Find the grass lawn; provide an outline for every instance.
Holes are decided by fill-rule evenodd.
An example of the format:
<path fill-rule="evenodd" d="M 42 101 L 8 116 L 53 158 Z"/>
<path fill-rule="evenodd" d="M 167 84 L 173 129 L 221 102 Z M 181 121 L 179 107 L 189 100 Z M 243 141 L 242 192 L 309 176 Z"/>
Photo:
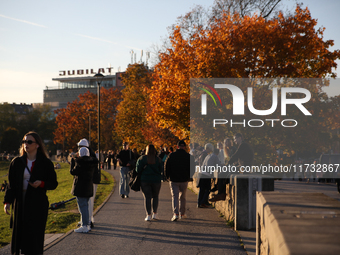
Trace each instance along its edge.
<path fill-rule="evenodd" d="M 65 206 L 61 208 L 53 210 L 50 209 L 49 212 L 46 229 L 46 233 L 65 233 L 74 228 L 76 228 L 77 223 L 80 219 L 80 215 L 78 211 L 76 200 L 73 200 L 65 204 Z M 67 200 L 74 197 L 70 192 L 72 187 L 73 177 L 69 172 L 69 164 L 65 163 L 61 163 L 61 169 L 57 169 L 57 179 L 59 184 L 56 190 L 48 191 L 47 193 L 50 204 Z M 111 192 L 114 184 L 113 177 L 108 173 L 102 170 L 101 184 L 98 185 L 94 206 L 94 210 L 104 202 L 104 201 Z M 1 202 L 0 214 L 0 248 L 10 243 L 12 230 L 9 227 L 9 216 L 4 213 L 3 207 Z M 0 185 L 4 180 L 8 180 L 7 177 L 9 162 L 0 161 Z M 0 192 L 0 201 L 3 202 L 4 196 L 4 192 Z"/>

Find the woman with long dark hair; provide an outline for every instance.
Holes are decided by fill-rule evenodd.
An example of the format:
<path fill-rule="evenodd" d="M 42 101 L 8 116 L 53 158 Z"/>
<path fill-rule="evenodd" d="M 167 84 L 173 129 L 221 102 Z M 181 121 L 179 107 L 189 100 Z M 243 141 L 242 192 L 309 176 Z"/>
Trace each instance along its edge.
<path fill-rule="evenodd" d="M 147 214 L 145 221 L 149 221 L 152 219 L 157 220 L 158 218 L 157 212 L 158 206 L 158 199 L 161 186 L 162 175 L 163 171 L 163 164 L 160 158 L 156 155 L 157 152 L 153 144 L 146 146 L 146 155 L 140 157 L 137 162 L 136 169 L 137 173 L 141 173 L 141 186 L 142 192 L 144 196 L 145 209 Z"/>
<path fill-rule="evenodd" d="M 10 164 L 8 178 L 8 187 L 5 194 L 4 201 L 4 210 L 6 214 L 10 214 L 10 205 L 12 205 L 11 226 L 13 230 L 11 245 L 11 254 L 43 254 L 44 240 L 45 230 L 48 212 L 49 204 L 46 194 L 46 190 L 54 190 L 58 185 L 57 179 L 53 164 L 49 158 L 41 138 L 36 132 L 31 131 L 26 134 L 21 142 L 20 152 L 20 156 L 13 159 Z"/>

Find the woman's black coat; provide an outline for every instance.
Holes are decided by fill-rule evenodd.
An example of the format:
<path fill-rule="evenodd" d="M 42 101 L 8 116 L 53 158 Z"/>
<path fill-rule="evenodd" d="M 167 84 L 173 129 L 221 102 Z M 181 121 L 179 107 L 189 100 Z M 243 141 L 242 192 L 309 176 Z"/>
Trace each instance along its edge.
<path fill-rule="evenodd" d="M 93 175 L 95 170 L 97 166 L 98 161 L 95 158 L 87 156 L 76 158 L 74 163 L 75 164 L 71 163 L 70 174 L 74 175 L 74 179 L 72 188 L 71 192 L 74 196 L 81 197 L 92 197 L 93 195 Z"/>
<path fill-rule="evenodd" d="M 8 203 L 12 204 L 14 217 L 13 222 L 13 229 L 11 245 L 11 254 L 20 254 L 20 248 L 22 253 L 27 254 L 42 254 L 43 252 L 45 230 L 49 205 L 48 198 L 46 195 L 46 190 L 54 190 L 58 185 L 56 174 L 53 163 L 43 155 L 38 152 L 31 175 L 30 181 L 33 182 L 37 180 L 40 180 L 44 182 L 44 187 L 33 188 L 31 185 L 28 185 L 24 202 L 23 199 L 23 180 L 24 170 L 26 166 L 26 155 L 14 158 L 10 164 L 8 178 L 10 182 L 5 194 L 4 203 Z"/>

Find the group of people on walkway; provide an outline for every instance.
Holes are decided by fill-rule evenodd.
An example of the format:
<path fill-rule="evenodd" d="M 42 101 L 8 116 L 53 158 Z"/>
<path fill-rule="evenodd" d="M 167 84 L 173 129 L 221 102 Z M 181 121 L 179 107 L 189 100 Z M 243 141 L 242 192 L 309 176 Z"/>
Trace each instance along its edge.
<path fill-rule="evenodd" d="M 134 169 L 141 177 L 141 189 L 144 199 L 144 205 L 146 214 L 145 221 L 155 220 L 159 219 L 158 214 L 159 195 L 162 181 L 168 181 L 172 198 L 172 205 L 173 215 L 170 221 L 177 221 L 178 219 L 185 218 L 186 204 L 186 193 L 189 181 L 192 181 L 192 176 L 197 165 L 202 166 L 212 166 L 228 164 L 233 164 L 237 162 L 241 165 L 251 165 L 253 160 L 253 152 L 249 145 L 243 139 L 242 134 L 235 134 L 234 141 L 238 147 L 233 146 L 233 141 L 229 138 L 225 139 L 223 144 L 218 142 L 216 150 L 211 143 L 206 144 L 203 150 L 198 147 L 191 147 L 190 153 L 187 152 L 187 144 L 182 140 L 178 142 L 176 151 L 165 149 L 158 154 L 155 146 L 151 144 L 146 147 L 141 156 L 135 151 L 129 150 L 129 142 L 124 142 L 121 149 L 116 157 L 120 167 L 119 195 L 123 199 L 128 198 L 130 191 L 129 182 L 131 173 Z M 95 183 L 91 177 L 93 173 L 98 172 L 98 161 L 92 151 L 89 147 L 86 139 L 82 139 L 78 144 L 80 157 L 71 163 L 71 174 L 75 175 L 72 191 L 75 196 L 77 196 L 78 207 L 82 216 L 80 226 L 75 232 L 86 232 L 90 231 L 94 221 L 91 206 L 95 191 L 92 183 Z M 202 172 L 198 177 L 197 187 L 199 187 L 199 192 L 197 200 L 197 208 L 205 208 L 210 206 L 209 202 L 214 202 L 226 199 L 226 185 L 228 182 L 228 176 L 215 176 Z M 211 179 L 218 180 L 212 189 Z M 219 192 L 209 199 L 210 193 L 217 191 Z"/>
<path fill-rule="evenodd" d="M 116 156 L 120 166 L 120 172 L 119 195 L 123 198 L 128 198 L 130 190 L 129 184 L 130 172 L 134 169 L 141 177 L 141 188 L 144 198 L 144 203 L 146 215 L 145 221 L 155 220 L 159 219 L 158 214 L 159 195 L 162 181 L 168 181 L 172 199 L 172 208 L 173 214 L 171 222 L 186 217 L 186 193 L 188 185 L 195 170 L 196 165 L 205 166 L 220 164 L 232 164 L 237 161 L 243 165 L 252 165 L 253 153 L 249 145 L 244 142 L 241 134 L 235 134 L 234 141 L 238 147 L 233 146 L 231 139 L 226 139 L 223 144 L 219 143 L 216 150 L 210 142 L 202 149 L 196 146 L 192 146 L 189 154 L 187 150 L 187 146 L 184 140 L 179 141 L 176 150 L 171 149 L 165 149 L 158 154 L 155 146 L 151 144 L 147 146 L 141 156 L 135 151 L 131 151 L 127 142 L 123 142 L 123 148 Z M 11 254 L 43 254 L 44 237 L 49 205 L 46 191 L 56 189 L 58 185 L 57 178 L 54 166 L 45 148 L 42 140 L 36 132 L 30 131 L 23 138 L 20 149 L 20 156 L 13 159 L 9 168 L 8 180 L 4 198 L 4 210 L 6 214 L 11 214 L 11 226 L 13 230 L 11 245 Z M 71 159 L 70 166 L 70 172 L 74 177 L 71 192 L 77 199 L 78 208 L 81 215 L 79 227 L 73 231 L 80 233 L 89 232 L 94 225 L 93 207 L 97 186 L 100 182 L 100 169 L 98 157 L 90 147 L 87 139 L 82 139 L 77 143 L 78 151 Z M 201 176 L 197 185 L 200 189 L 198 196 L 198 207 L 208 207 L 209 192 L 218 190 L 218 194 L 209 201 L 217 201 L 225 198 L 227 178 L 218 176 L 216 186 L 211 190 L 211 176 Z"/>
<path fill-rule="evenodd" d="M 206 143 L 203 149 L 198 146 L 190 146 L 190 154 L 186 150 L 186 143 L 182 140 L 178 142 L 176 151 L 170 153 L 167 149 L 158 154 L 155 148 L 152 144 L 147 146 L 145 155 L 135 158 L 126 141 L 123 145 L 123 148 L 116 157 L 121 164 L 120 177 L 120 182 L 119 193 L 122 198 L 128 198 L 130 190 L 129 183 L 130 172 L 135 168 L 137 173 L 141 175 L 141 188 L 144 198 L 144 202 L 146 214 L 145 222 L 153 219 L 157 220 L 158 216 L 157 212 L 159 200 L 158 198 L 162 181 L 169 181 L 169 185 L 172 197 L 172 205 L 173 215 L 171 220 L 175 221 L 181 218 L 185 218 L 186 202 L 186 191 L 188 186 L 188 182 L 193 180 L 193 176 L 196 171 L 196 165 L 201 169 L 211 166 L 236 165 L 251 166 L 253 162 L 253 151 L 248 143 L 244 141 L 242 134 L 236 133 L 233 140 L 227 137 L 223 142 L 218 142 L 216 150 L 211 143 Z M 197 203 L 197 208 L 207 208 L 212 204 L 208 203 L 226 199 L 226 186 L 229 182 L 229 176 L 221 174 L 214 176 L 204 170 L 195 175 L 197 182 L 196 186 L 199 188 Z M 218 191 L 212 195 L 209 200 L 210 193 Z"/>
<path fill-rule="evenodd" d="M 175 152 L 167 151 L 166 149 L 157 155 L 157 151 L 154 145 L 151 144 L 146 147 L 145 154 L 137 158 L 133 156 L 133 152 L 129 149 L 129 145 L 127 142 L 123 143 L 123 148 L 117 156 L 117 158 L 121 166 L 120 175 L 120 182 L 119 193 L 122 198 L 128 198 L 130 190 L 129 184 L 130 174 L 134 167 L 136 171 L 141 177 L 141 188 L 144 198 L 144 203 L 146 214 L 145 221 L 155 220 L 159 219 L 157 211 L 158 210 L 159 196 L 162 181 L 168 180 L 169 182 L 172 198 L 173 217 L 171 218 L 172 222 L 185 217 L 186 199 L 186 192 L 188 184 L 190 180 L 190 171 L 194 171 L 194 157 L 189 154 L 186 150 L 186 143 L 182 140 L 177 143 L 177 149 Z"/>
<path fill-rule="evenodd" d="M 197 201 L 197 208 L 206 208 L 211 206 L 210 202 L 216 202 L 221 200 L 225 200 L 227 195 L 226 186 L 229 182 L 229 173 L 219 172 L 213 176 L 211 172 L 203 170 L 211 167 L 222 166 L 226 165 L 251 166 L 253 163 L 254 154 L 252 149 L 249 144 L 244 141 L 242 134 L 238 133 L 232 138 L 226 138 L 223 143 L 219 142 L 217 144 L 217 148 L 214 148 L 213 144 L 209 143 L 205 144 L 204 149 L 197 145 L 192 145 L 190 153 L 195 157 L 195 164 L 201 171 L 195 171 L 195 179 L 197 180 L 196 185 L 199 189 Z M 217 191 L 217 194 L 213 194 L 209 200 L 210 193 L 213 193 Z"/>

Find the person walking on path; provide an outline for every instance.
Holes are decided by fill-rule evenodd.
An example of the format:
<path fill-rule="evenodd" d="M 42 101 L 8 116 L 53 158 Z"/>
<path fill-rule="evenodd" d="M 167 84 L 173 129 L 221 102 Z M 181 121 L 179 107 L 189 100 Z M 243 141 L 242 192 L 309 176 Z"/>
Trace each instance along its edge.
<path fill-rule="evenodd" d="M 157 209 L 158 209 L 159 195 L 161 185 L 163 169 L 163 163 L 161 159 L 157 156 L 157 152 L 153 144 L 146 146 L 146 155 L 139 158 L 136 165 L 136 169 L 137 173 L 141 173 L 141 187 L 144 198 L 145 209 L 147 214 L 145 221 L 150 221 L 151 219 L 158 220 Z M 150 210 L 152 206 L 153 211 Z M 152 211 L 153 213 L 151 216 Z"/>
<path fill-rule="evenodd" d="M 129 145 L 128 141 L 123 143 L 123 148 L 119 153 L 117 156 L 117 160 L 119 161 L 121 167 L 120 172 L 120 186 L 119 193 L 122 198 L 128 198 L 130 190 L 129 183 L 130 175 L 129 177 L 130 165 L 129 161 L 134 159 L 134 155 L 130 149 L 129 151 Z"/>
<path fill-rule="evenodd" d="M 238 146 L 235 152 L 233 154 L 233 152 L 236 148 L 232 147 L 232 143 L 230 141 L 228 146 L 227 155 L 226 153 L 227 159 L 230 157 L 228 164 L 232 165 L 234 164 L 238 164 L 238 166 L 251 166 L 253 163 L 254 154 L 252 149 L 249 144 L 244 141 L 241 133 L 237 133 L 234 137 L 234 141 L 237 145 Z M 226 182 L 223 181 L 223 178 L 220 178 L 220 182 L 218 186 L 218 194 L 209 199 L 209 202 L 216 202 L 221 200 L 225 200 L 227 194 L 226 193 Z"/>
<path fill-rule="evenodd" d="M 141 155 L 139 154 L 136 148 L 133 149 L 134 159 L 137 161 Z"/>
<path fill-rule="evenodd" d="M 11 244 L 11 254 L 43 254 L 45 230 L 48 213 L 49 203 L 46 195 L 46 191 L 56 189 L 58 185 L 56 173 L 53 164 L 49 158 L 41 138 L 36 132 L 31 131 L 24 136 L 20 150 L 20 156 L 13 159 L 10 164 L 8 178 L 8 187 L 5 194 L 4 201 L 4 212 L 9 215 L 10 205 L 12 203 L 11 227 L 13 230 Z M 14 213 L 14 219 L 12 218 Z"/>
<path fill-rule="evenodd" d="M 165 163 L 165 175 L 167 180 L 169 180 L 169 184 L 172 197 L 172 202 L 173 216 L 171 221 L 175 221 L 181 218 L 185 218 L 186 204 L 186 193 L 191 174 L 190 173 L 194 173 L 195 161 L 193 156 L 186 152 L 186 143 L 182 140 L 177 143 L 177 150 L 169 155 Z"/>
<path fill-rule="evenodd" d="M 74 177 L 71 193 L 77 197 L 77 202 L 79 211 L 81 215 L 81 226 L 77 229 L 74 230 L 74 232 L 81 233 L 88 233 L 91 229 L 89 218 L 89 198 L 93 196 L 93 174 L 98 164 L 98 162 L 92 157 L 90 157 L 90 153 L 87 147 L 81 147 L 79 150 L 79 157 L 75 159 L 75 163 L 73 167 L 70 168 L 70 172 Z"/>
<path fill-rule="evenodd" d="M 118 164 L 117 156 L 119 153 L 118 149 L 117 151 L 114 151 L 113 159 L 113 163 L 114 169 L 112 170 L 116 170 L 117 168 L 117 162 Z"/>
<path fill-rule="evenodd" d="M 209 207 L 208 198 L 210 193 L 211 185 L 211 178 L 215 178 L 214 177 L 211 172 L 207 171 L 208 167 L 210 166 L 214 167 L 218 166 L 222 166 L 219 160 L 217 155 L 214 152 L 214 147 L 211 143 L 207 143 L 205 146 L 205 150 L 208 154 L 205 158 L 202 165 L 200 169 L 199 191 L 198 196 L 197 207 L 200 208 L 205 208 Z"/>
<path fill-rule="evenodd" d="M 95 227 L 94 226 L 94 220 L 93 213 L 94 201 L 96 194 L 98 184 L 100 184 L 101 180 L 101 174 L 99 166 L 99 162 L 95 152 L 90 148 L 87 139 L 83 138 L 77 144 L 77 145 L 79 149 L 83 147 L 87 148 L 89 150 L 90 156 L 96 164 L 93 175 L 93 196 L 91 196 L 88 203 L 89 209 L 88 208 L 89 216 L 89 220 L 91 228 Z M 73 168 L 75 163 L 74 159 L 72 162 L 71 160 L 71 168 Z"/>
<path fill-rule="evenodd" d="M 224 148 L 222 142 L 219 141 L 217 144 L 218 153 L 218 157 L 219 159 L 221 164 L 224 165 L 225 163 L 225 157 Z"/>
<path fill-rule="evenodd" d="M 112 156 L 112 152 L 113 151 L 109 150 L 106 155 L 105 160 L 106 168 L 107 170 L 111 170 L 111 164 Z"/>
<path fill-rule="evenodd" d="M 229 174 L 223 173 L 218 173 L 218 177 L 217 184 L 211 191 L 211 192 L 215 192 L 217 190 L 218 192 L 215 196 L 214 194 L 210 200 L 209 198 L 209 202 L 216 202 L 221 200 L 225 200 L 227 196 L 226 185 L 229 184 L 230 180 Z M 223 148 L 224 155 L 224 159 L 228 161 L 233 154 L 235 153 L 236 149 L 231 139 L 227 137 L 224 141 Z M 226 164 L 224 162 L 223 160 L 222 164 Z"/>

